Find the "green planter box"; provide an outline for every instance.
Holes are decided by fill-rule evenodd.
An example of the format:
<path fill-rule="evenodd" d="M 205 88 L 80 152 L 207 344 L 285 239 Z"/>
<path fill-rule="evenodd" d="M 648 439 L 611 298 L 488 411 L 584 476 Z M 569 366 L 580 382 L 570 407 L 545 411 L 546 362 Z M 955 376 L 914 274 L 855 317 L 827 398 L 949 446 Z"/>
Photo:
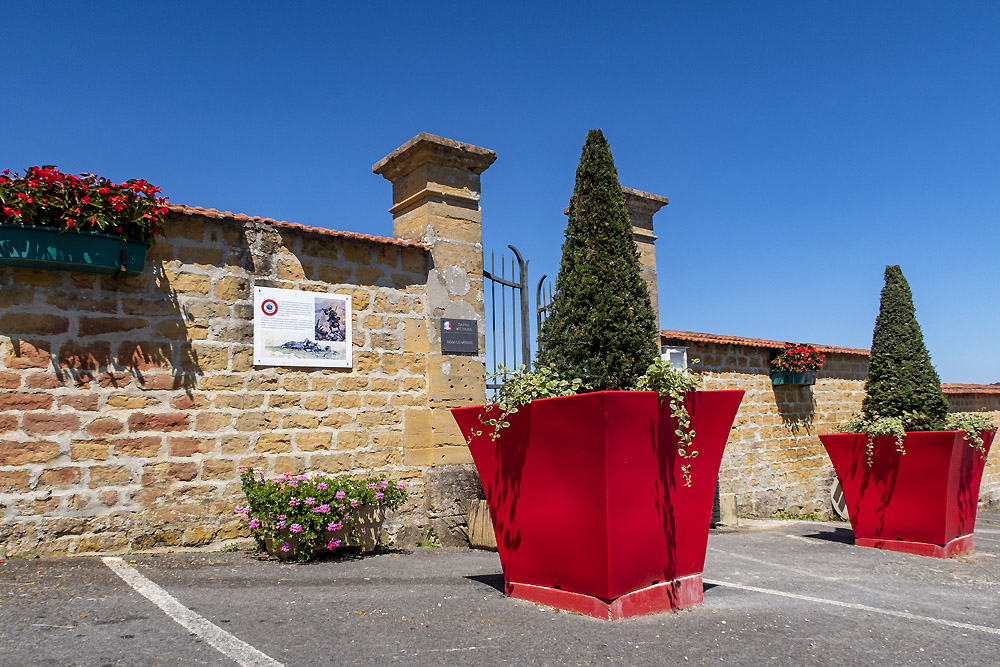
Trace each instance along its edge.
<path fill-rule="evenodd" d="M 793 386 L 807 386 L 816 384 L 817 375 L 817 371 L 807 371 L 799 372 L 776 370 L 770 370 L 770 377 L 774 386 L 786 385 Z"/>
<path fill-rule="evenodd" d="M 20 267 L 108 274 L 122 273 L 126 276 L 135 276 L 141 274 L 145 267 L 146 252 L 151 244 L 137 241 L 126 241 L 116 236 L 90 232 L 60 232 L 55 228 L 9 225 L 0 225 L 0 265 Z"/>

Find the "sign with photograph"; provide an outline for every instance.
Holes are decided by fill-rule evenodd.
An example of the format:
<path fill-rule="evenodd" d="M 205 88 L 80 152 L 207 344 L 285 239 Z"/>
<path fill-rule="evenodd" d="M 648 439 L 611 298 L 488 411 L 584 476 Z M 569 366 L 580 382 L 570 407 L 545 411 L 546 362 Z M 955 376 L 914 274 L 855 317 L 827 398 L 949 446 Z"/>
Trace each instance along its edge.
<path fill-rule="evenodd" d="M 296 366 L 346 368 L 352 367 L 352 319 L 351 296 L 262 287 L 254 287 L 254 364 L 258 366 Z"/>
<path fill-rule="evenodd" d="M 476 320 L 456 319 L 442 319 L 440 333 L 442 354 L 478 354 L 479 350 L 478 341 L 478 325 Z"/>

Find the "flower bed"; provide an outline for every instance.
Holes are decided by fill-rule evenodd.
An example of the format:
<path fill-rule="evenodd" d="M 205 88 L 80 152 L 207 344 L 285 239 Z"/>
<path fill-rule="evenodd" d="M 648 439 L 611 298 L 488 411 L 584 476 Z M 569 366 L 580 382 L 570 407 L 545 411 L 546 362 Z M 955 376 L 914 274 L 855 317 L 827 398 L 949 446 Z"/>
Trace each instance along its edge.
<path fill-rule="evenodd" d="M 385 510 L 398 508 L 406 500 L 405 484 L 400 481 L 393 485 L 383 476 L 358 479 L 341 476 L 283 474 L 267 480 L 262 469 L 240 467 L 242 486 L 248 502 L 245 506 L 237 505 L 234 511 L 243 518 L 260 547 L 284 560 L 295 558 L 300 561 L 310 560 L 318 550 L 332 550 L 352 544 L 362 544 L 361 536 L 351 534 L 356 530 L 366 532 L 365 543 L 371 543 L 375 536 L 366 534 L 377 530 L 369 516 L 373 512 L 378 515 Z"/>

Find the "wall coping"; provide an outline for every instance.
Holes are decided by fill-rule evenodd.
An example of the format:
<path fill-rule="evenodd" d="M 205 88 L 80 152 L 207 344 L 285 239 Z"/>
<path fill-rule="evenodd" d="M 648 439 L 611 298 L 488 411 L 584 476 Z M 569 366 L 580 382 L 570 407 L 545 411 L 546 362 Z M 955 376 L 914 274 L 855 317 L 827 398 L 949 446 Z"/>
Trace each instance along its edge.
<path fill-rule="evenodd" d="M 945 394 L 950 394 L 954 395 L 961 394 L 995 394 L 1000 395 L 1000 385 L 966 384 L 958 384 L 951 383 L 947 384 L 942 384 L 942 389 Z"/>
<path fill-rule="evenodd" d="M 412 170 L 415 166 L 423 162 L 431 162 L 446 166 L 469 169 L 478 175 L 491 166 L 498 156 L 492 150 L 427 133 L 420 133 L 380 160 L 372 166 L 373 173 L 381 175 L 388 180 L 393 181 Z"/>
<path fill-rule="evenodd" d="M 268 225 L 281 229 L 313 234 L 317 234 L 386 245 L 390 245 L 427 250 L 431 250 L 432 245 L 403 239 L 398 239 L 323 228 L 312 227 L 296 223 L 218 210 L 213 208 L 193 207 L 184 205 L 170 204 L 166 207 L 173 213 L 190 216 L 200 216 L 212 219 L 240 222 L 254 222 Z"/>
<path fill-rule="evenodd" d="M 709 343 L 725 345 L 739 345 L 751 347 L 782 349 L 787 341 L 779 341 L 683 331 L 671 330 L 660 330 L 661 342 L 670 341 Z M 866 349 L 848 348 L 815 344 L 814 346 L 817 351 L 824 353 L 833 353 L 863 356 L 868 356 L 870 352 Z"/>

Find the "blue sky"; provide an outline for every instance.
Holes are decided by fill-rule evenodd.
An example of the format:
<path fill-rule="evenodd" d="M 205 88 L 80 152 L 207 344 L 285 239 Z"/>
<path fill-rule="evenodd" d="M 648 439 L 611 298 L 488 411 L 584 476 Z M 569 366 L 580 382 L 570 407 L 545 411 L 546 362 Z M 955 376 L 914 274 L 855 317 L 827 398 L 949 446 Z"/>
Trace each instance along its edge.
<path fill-rule="evenodd" d="M 3 121 L 0 125 L 0 169 L 52 163 L 68 172 L 95 172 L 117 180 L 139 176 L 161 187 L 172 201 L 364 233 L 391 236 L 390 185 L 370 170 L 373 163 L 421 131 L 494 149 L 499 159 L 482 177 L 486 250 L 516 244 L 530 260 L 531 279 L 556 272 L 575 169 L 588 128 L 600 127 L 609 139 L 623 185 L 667 196 L 672 203 L 655 216 L 662 328 L 868 348 L 886 264 L 900 264 L 913 289 L 919 323 L 943 382 L 1000 382 L 998 259 L 1000 191 L 1000 2 L 443 3 L 100 3 L 50 2 L 7 6 L 0 29 L 4 53 Z"/>

